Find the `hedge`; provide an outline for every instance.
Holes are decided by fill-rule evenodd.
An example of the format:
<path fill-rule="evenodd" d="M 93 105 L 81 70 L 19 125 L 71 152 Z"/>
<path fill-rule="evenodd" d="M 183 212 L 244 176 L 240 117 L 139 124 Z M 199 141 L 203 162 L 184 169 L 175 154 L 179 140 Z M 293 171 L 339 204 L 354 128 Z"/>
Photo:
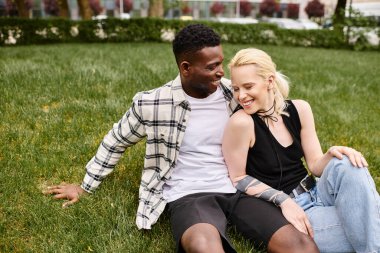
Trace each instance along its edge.
<path fill-rule="evenodd" d="M 271 24 L 240 24 L 220 23 L 205 21 L 192 21 L 170 20 L 146 18 L 136 18 L 125 20 L 111 18 L 102 20 L 77 21 L 62 19 L 30 19 L 8 18 L 0 18 L 0 45 L 4 46 L 37 44 L 58 43 L 85 42 L 89 43 L 96 42 L 115 42 L 150 41 L 163 42 L 172 41 L 174 34 L 189 23 L 204 23 L 215 29 L 221 35 L 222 41 L 231 43 L 252 44 L 268 44 L 292 46 L 333 48 L 346 48 L 353 47 L 346 43 L 342 33 L 331 30 L 319 29 L 321 30 L 292 30 L 280 29 L 276 26 Z M 367 49 L 369 47 L 359 47 Z"/>

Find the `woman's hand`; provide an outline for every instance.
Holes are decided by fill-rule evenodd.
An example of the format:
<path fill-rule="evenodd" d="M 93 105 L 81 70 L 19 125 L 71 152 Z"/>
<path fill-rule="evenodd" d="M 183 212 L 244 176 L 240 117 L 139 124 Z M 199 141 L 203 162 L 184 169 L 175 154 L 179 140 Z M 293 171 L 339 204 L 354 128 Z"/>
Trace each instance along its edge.
<path fill-rule="evenodd" d="M 69 201 L 64 202 L 62 206 L 64 208 L 75 203 L 79 201 L 79 197 L 86 192 L 78 185 L 62 183 L 60 185 L 56 185 L 48 187 L 47 190 L 43 191 L 44 194 L 53 194 L 55 199 L 65 199 Z"/>
<path fill-rule="evenodd" d="M 336 157 L 339 159 L 343 159 L 343 155 L 346 155 L 354 166 L 360 168 L 364 167 L 368 167 L 368 163 L 367 162 L 361 153 L 352 148 L 343 146 L 333 146 L 326 152 L 332 157 Z"/>
<path fill-rule="evenodd" d="M 280 206 L 281 209 L 284 216 L 295 228 L 304 233 L 311 236 L 313 239 L 314 235 L 313 230 L 308 218 L 306 214 L 302 208 L 293 200 L 293 199 L 289 198 L 283 202 Z"/>

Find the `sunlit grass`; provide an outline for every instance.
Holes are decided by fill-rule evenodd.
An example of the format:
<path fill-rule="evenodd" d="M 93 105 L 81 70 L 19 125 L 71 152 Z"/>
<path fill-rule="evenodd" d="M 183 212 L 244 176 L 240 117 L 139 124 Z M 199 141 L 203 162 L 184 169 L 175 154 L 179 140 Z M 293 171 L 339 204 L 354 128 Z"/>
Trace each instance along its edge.
<path fill-rule="evenodd" d="M 101 140 L 111 127 L 127 110 L 136 91 L 153 89 L 178 75 L 170 44 L 137 43 L 133 44 L 78 44 L 0 48 L 0 166 L 1 170 L 0 189 L 0 252 L 173 252 L 174 247 L 167 215 L 163 215 L 151 231 L 139 231 L 135 225 L 139 182 L 143 165 L 144 143 L 140 143 L 126 152 L 114 173 L 109 176 L 96 194 L 82 199 L 81 203 L 66 209 L 61 209 L 61 203 L 41 194 L 42 188 L 62 181 L 80 183 L 84 174 L 84 166 L 94 154 Z M 356 52 L 341 50 L 312 49 L 259 46 L 272 56 L 279 69 L 292 80 L 291 97 L 305 99 L 312 105 L 319 137 L 324 150 L 333 145 L 349 145 L 359 150 L 366 156 L 378 188 L 380 184 L 380 105 L 378 101 L 380 81 L 380 55 L 376 52 Z M 249 245 L 231 229 L 232 239 L 239 252 L 252 252 Z M 237 50 L 248 45 L 224 45 L 226 63 Z"/>

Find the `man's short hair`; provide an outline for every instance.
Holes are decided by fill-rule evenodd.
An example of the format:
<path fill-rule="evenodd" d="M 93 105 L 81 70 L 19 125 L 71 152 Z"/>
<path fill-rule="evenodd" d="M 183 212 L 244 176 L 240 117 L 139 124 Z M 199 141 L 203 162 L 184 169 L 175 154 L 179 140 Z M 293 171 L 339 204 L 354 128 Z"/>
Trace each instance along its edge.
<path fill-rule="evenodd" d="M 179 64 L 181 57 L 185 55 L 185 54 L 194 53 L 206 47 L 212 47 L 219 46 L 221 42 L 220 37 L 214 30 L 207 26 L 202 24 L 191 24 L 182 29 L 175 37 L 173 44 L 173 52 L 176 58 L 177 64 Z"/>

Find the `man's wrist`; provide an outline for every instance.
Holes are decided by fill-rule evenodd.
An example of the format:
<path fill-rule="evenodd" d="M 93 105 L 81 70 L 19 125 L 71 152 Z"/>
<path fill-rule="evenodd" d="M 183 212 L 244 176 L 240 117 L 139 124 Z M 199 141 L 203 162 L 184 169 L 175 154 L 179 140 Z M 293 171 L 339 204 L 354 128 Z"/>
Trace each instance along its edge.
<path fill-rule="evenodd" d="M 93 192 L 90 190 L 85 188 L 87 187 L 84 187 L 84 183 L 83 182 L 80 186 L 80 189 L 83 191 L 79 194 L 84 194 L 82 193 L 86 194 L 90 194 Z"/>

